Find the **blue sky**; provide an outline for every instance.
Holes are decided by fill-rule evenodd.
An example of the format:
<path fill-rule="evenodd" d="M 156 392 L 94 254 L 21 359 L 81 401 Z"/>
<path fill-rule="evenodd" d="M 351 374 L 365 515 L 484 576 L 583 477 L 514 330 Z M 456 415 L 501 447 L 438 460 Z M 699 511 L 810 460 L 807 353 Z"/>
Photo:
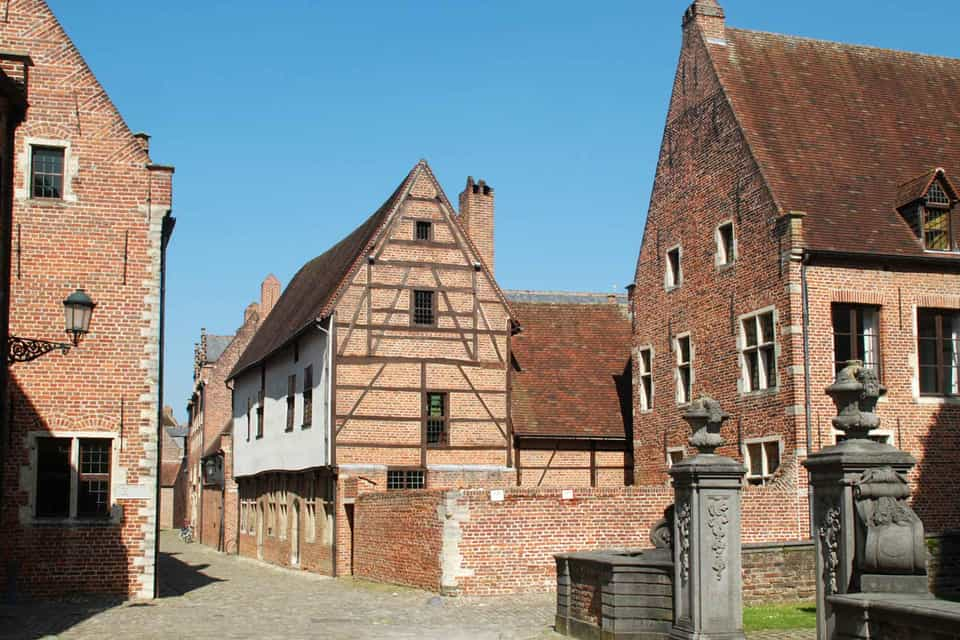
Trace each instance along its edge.
<path fill-rule="evenodd" d="M 348 233 L 382 203 L 417 160 L 426 157 L 454 203 L 467 175 L 485 179 L 496 188 L 496 276 L 504 288 L 621 291 L 633 276 L 680 40 L 680 20 L 688 0 L 611 1 L 590 3 L 559 1 L 426 2 L 376 1 L 347 3 L 300 0 L 167 0 L 163 2 L 47 0 L 132 128 L 150 132 L 153 161 L 176 166 L 174 205 L 177 227 L 169 250 L 165 399 L 182 419 L 192 384 L 192 354 L 202 326 L 212 333 L 232 333 L 240 325 L 244 307 L 259 296 L 259 282 L 272 271 L 285 286 L 297 269 Z M 955 29 L 960 13 L 956 3 L 861 0 L 788 2 L 721 0 L 731 26 L 954 56 L 960 54 Z"/>

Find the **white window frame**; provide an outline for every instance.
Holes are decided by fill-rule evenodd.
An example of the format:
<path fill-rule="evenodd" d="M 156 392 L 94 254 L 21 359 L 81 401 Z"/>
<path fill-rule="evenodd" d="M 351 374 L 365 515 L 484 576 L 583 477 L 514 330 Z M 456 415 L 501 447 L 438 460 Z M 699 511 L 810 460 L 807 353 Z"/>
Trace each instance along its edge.
<path fill-rule="evenodd" d="M 676 404 L 680 406 L 686 405 L 692 402 L 695 377 L 694 376 L 694 361 L 695 357 L 694 346 L 690 332 L 684 332 L 675 335 L 673 339 L 673 348 L 675 356 L 674 376 L 675 384 L 675 396 Z M 685 338 L 689 341 L 689 359 L 688 363 L 689 369 L 689 389 L 683 389 L 685 397 L 681 397 L 682 381 L 680 373 L 682 351 L 680 347 L 680 340 Z"/>
<path fill-rule="evenodd" d="M 683 283 L 683 250 L 681 245 L 677 244 L 666 249 L 664 256 L 665 263 L 664 274 L 664 284 L 665 290 L 670 291 L 680 287 Z M 674 274 L 673 266 L 670 259 L 670 255 L 675 249 L 677 253 L 677 272 Z"/>
<path fill-rule="evenodd" d="M 738 316 L 737 348 L 741 371 L 741 375 L 738 384 L 738 390 L 741 395 L 750 395 L 776 393 L 779 389 L 779 378 L 777 370 L 777 363 L 780 353 L 777 330 L 778 316 L 775 306 L 769 306 Z M 756 389 L 752 388 L 747 356 L 747 350 L 757 350 L 760 386 Z M 760 330 L 759 317 L 771 313 L 773 334 L 769 343 L 762 341 L 762 335 Z M 769 344 L 772 348 L 773 358 L 772 385 L 771 381 L 771 372 L 767 370 L 765 361 L 759 357 L 760 348 Z M 757 330 L 757 346 L 746 347 L 746 322 L 753 322 Z"/>
<path fill-rule="evenodd" d="M 652 345 L 644 345 L 637 348 L 638 376 L 638 406 L 640 411 L 645 413 L 652 412 L 654 405 L 654 382 L 653 373 L 654 351 Z M 643 356 L 644 351 L 649 353 L 649 361 L 650 367 L 648 371 L 645 371 Z M 646 376 L 650 381 L 650 390 L 649 397 L 647 397 L 646 388 L 643 383 Z"/>
<path fill-rule="evenodd" d="M 28 433 L 29 460 L 28 487 L 20 487 L 27 490 L 28 504 L 21 508 L 21 522 L 38 523 L 95 522 L 108 522 L 119 523 L 122 516 L 122 510 L 117 507 L 118 487 L 126 482 L 125 470 L 121 469 L 119 462 L 119 434 L 115 432 L 93 431 L 86 432 L 70 431 L 33 431 Z M 70 480 L 69 515 L 65 517 L 37 517 L 36 511 L 38 460 L 38 449 L 37 440 L 45 438 L 62 438 L 71 440 L 70 464 Z M 110 518 L 78 516 L 79 460 L 79 443 L 80 439 L 105 439 L 111 441 L 110 500 Z"/>
<path fill-rule="evenodd" d="M 784 448 L 782 436 L 768 436 L 756 438 L 745 439 L 741 446 L 741 451 L 747 471 L 745 478 L 748 483 L 766 485 L 783 465 L 783 452 Z M 751 473 L 751 462 L 749 450 L 749 445 L 761 445 L 760 448 L 762 459 L 761 465 L 762 469 L 761 475 L 756 475 Z M 768 468 L 768 463 L 765 444 L 777 442 L 778 450 L 778 467 L 771 472 Z"/>
<path fill-rule="evenodd" d="M 76 203 L 77 197 L 73 190 L 73 181 L 77 176 L 79 164 L 77 159 L 72 152 L 72 146 L 70 140 L 34 137 L 26 137 L 24 141 L 25 147 L 19 159 L 23 177 L 21 188 L 16 189 L 15 198 L 19 200 L 29 200 Z M 33 199 L 32 183 L 33 173 L 33 151 L 35 147 L 59 148 L 64 150 L 63 189 L 62 197 L 58 199 Z"/>
<path fill-rule="evenodd" d="M 668 447 L 666 450 L 666 464 L 668 469 L 670 468 L 675 464 L 672 459 L 671 456 L 672 453 L 681 453 L 681 460 L 686 458 L 686 449 L 682 446 L 677 447 Z"/>
<path fill-rule="evenodd" d="M 736 227 L 732 219 L 728 219 L 721 222 L 716 226 L 714 231 L 716 247 L 715 258 L 715 266 L 719 269 L 725 268 L 733 265 L 736 261 L 738 252 L 736 231 Z M 731 244 L 728 251 L 724 245 L 721 227 L 729 226 L 731 230 Z"/>

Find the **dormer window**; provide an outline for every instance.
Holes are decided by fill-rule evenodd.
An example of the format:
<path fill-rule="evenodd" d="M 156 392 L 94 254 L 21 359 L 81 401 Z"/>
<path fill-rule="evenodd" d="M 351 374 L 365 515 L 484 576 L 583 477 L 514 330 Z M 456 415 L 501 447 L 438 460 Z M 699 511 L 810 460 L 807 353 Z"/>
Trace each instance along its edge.
<path fill-rule="evenodd" d="M 959 197 L 942 169 L 937 169 L 900 186 L 899 203 L 898 209 L 926 251 L 954 251 L 956 246 L 952 221 L 953 209 Z"/>

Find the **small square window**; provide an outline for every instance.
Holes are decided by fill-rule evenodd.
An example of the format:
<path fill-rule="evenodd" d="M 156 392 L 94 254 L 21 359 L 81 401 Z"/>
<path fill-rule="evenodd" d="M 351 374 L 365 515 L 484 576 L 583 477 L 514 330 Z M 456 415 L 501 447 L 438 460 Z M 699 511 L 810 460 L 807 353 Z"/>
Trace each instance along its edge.
<path fill-rule="evenodd" d="M 667 289 L 679 287 L 682 283 L 683 276 L 681 262 L 681 251 L 679 246 L 668 250 L 666 255 L 667 259 L 666 262 L 665 285 Z"/>
<path fill-rule="evenodd" d="M 428 221 L 416 221 L 415 226 L 415 239 L 419 241 L 428 241 L 432 239 L 432 223 Z"/>
<path fill-rule="evenodd" d="M 433 291 L 425 290 L 414 290 L 413 311 L 413 323 L 417 325 L 434 326 L 436 318 L 435 307 L 435 295 Z"/>
<path fill-rule="evenodd" d="M 735 260 L 735 253 L 734 230 L 732 221 L 720 225 L 717 229 L 716 239 L 717 243 L 717 262 L 718 266 L 724 266 L 732 264 Z"/>
<path fill-rule="evenodd" d="M 59 199 L 63 197 L 64 160 L 64 148 L 52 147 L 33 146 L 32 151 L 31 182 L 31 193 L 33 198 L 46 198 Z"/>
<path fill-rule="evenodd" d="M 771 479 L 780 466 L 780 439 L 775 439 L 749 442 L 744 445 L 745 464 L 748 470 L 747 479 L 751 484 L 764 484 Z"/>

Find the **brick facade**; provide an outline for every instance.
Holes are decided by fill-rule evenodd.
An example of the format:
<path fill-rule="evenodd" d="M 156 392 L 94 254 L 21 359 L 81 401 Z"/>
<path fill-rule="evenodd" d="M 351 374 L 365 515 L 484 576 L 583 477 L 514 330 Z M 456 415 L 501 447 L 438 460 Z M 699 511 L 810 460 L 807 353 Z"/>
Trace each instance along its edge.
<path fill-rule="evenodd" d="M 10 330 L 14 335 L 64 341 L 62 299 L 81 286 L 96 303 L 89 334 L 66 355 L 52 354 L 10 368 L 11 415 L 9 445 L 4 464 L 0 582 L 39 597 L 81 591 L 150 598 L 155 592 L 161 354 L 162 284 L 165 246 L 173 225 L 170 216 L 173 169 L 151 163 L 146 136 L 134 136 L 44 1 L 14 0 L 7 5 L 8 17 L 0 26 L 1 48 L 26 54 L 33 60 L 28 87 L 29 112 L 15 139 L 13 179 L 15 246 L 11 277 Z M 70 495 L 71 504 L 62 517 L 40 518 L 37 512 L 38 447 L 50 437 L 61 437 L 57 455 L 77 456 L 80 443 L 90 436 L 108 441 L 109 473 L 108 516 L 95 519 L 76 517 L 81 480 L 74 475 L 56 494 Z M 61 197 L 36 198 L 31 188 L 31 157 L 40 146 L 63 150 Z"/>
<path fill-rule="evenodd" d="M 890 392 L 877 409 L 887 438 L 919 459 L 911 478 L 915 506 L 931 532 L 958 525 L 957 474 L 939 472 L 958 443 L 955 435 L 960 413 L 955 397 L 921 398 L 917 390 L 917 307 L 956 309 L 959 263 L 948 254 L 926 255 L 896 215 L 896 184 L 916 175 L 895 162 L 903 147 L 881 140 L 845 145 L 830 153 L 796 140 L 810 134 L 804 122 L 856 121 L 842 107 L 855 99 L 806 102 L 775 128 L 767 127 L 757 109 L 767 95 L 788 95 L 781 85 L 758 87 L 750 77 L 777 78 L 767 66 L 780 65 L 793 90 L 831 97 L 846 87 L 825 87 L 809 79 L 832 75 L 789 67 L 802 58 L 813 64 L 839 65 L 846 60 L 865 69 L 879 63 L 877 50 L 807 40 L 796 50 L 793 39 L 730 29 L 716 3 L 701 1 L 692 4 L 684 19 L 683 40 L 636 275 L 633 295 L 635 451 L 638 484 L 664 484 L 670 452 L 694 453 L 687 444 L 688 428 L 681 418 L 684 402 L 678 395 L 678 359 L 689 341 L 692 398 L 706 393 L 719 400 L 733 418 L 724 426 L 725 446 L 718 452 L 748 462 L 749 447 L 774 446 L 780 465 L 755 492 L 792 490 L 795 496 L 759 519 L 743 518 L 746 537 L 776 528 L 782 541 L 808 537 L 807 475 L 799 463 L 811 451 L 836 443 L 830 420 L 836 410 L 823 391 L 834 379 L 833 303 L 860 303 L 879 307 L 882 378 Z M 765 381 L 748 379 L 747 332 L 752 313 L 772 317 L 772 367 L 765 367 Z M 890 194 L 889 201 L 865 203 L 837 186 L 862 178 L 878 185 L 871 195 Z M 933 141 L 927 160 L 910 153 L 910 162 L 937 166 L 953 158 Z M 650 354 L 653 407 L 645 407 L 641 355 Z M 898 64 L 927 68 L 922 56 L 897 54 Z M 790 147 L 808 155 L 795 158 L 780 146 L 780 134 L 791 131 Z M 869 177 L 859 175 L 863 153 L 878 159 Z M 800 166 L 822 172 L 805 181 L 788 168 Z M 878 85 L 849 87 L 849 91 L 889 91 L 878 79 Z M 827 192 L 839 194 L 825 210 L 816 199 Z M 671 274 L 672 251 L 679 252 L 680 274 Z M 731 245 L 726 248 L 720 225 L 731 225 Z M 806 213 L 788 208 L 795 203 L 811 204 Z M 902 132 L 915 141 L 919 128 Z M 871 222 L 859 219 L 869 210 Z"/>

